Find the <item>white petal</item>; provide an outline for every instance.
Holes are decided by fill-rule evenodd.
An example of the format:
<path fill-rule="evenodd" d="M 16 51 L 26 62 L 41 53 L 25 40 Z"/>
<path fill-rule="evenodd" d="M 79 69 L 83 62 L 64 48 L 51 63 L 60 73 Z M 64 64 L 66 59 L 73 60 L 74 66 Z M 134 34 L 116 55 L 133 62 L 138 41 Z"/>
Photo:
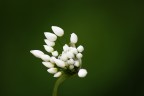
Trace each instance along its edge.
<path fill-rule="evenodd" d="M 57 59 L 55 59 L 55 62 L 58 67 L 64 68 L 66 65 L 64 61 Z"/>
<path fill-rule="evenodd" d="M 41 56 L 41 59 L 44 61 L 49 61 L 50 60 L 50 56 L 45 54 Z"/>
<path fill-rule="evenodd" d="M 49 62 L 42 62 L 43 65 L 49 68 L 53 68 L 54 66 L 55 65 Z"/>
<path fill-rule="evenodd" d="M 43 56 L 44 54 L 42 51 L 38 50 L 32 50 L 30 51 L 35 57 L 40 58 L 41 58 L 42 54 Z"/>
<path fill-rule="evenodd" d="M 47 39 L 44 40 L 47 45 L 50 46 L 55 46 L 55 42 L 50 41 Z"/>
<path fill-rule="evenodd" d="M 77 35 L 74 33 L 72 33 L 70 39 L 71 43 L 75 43 L 73 44 L 77 43 L 78 39 Z"/>
<path fill-rule="evenodd" d="M 54 77 L 60 77 L 62 74 L 62 72 L 58 72 L 54 74 Z"/>
<path fill-rule="evenodd" d="M 52 55 L 56 57 L 57 55 L 58 57 L 58 51 L 54 51 L 53 53 L 52 51 Z"/>
<path fill-rule="evenodd" d="M 49 73 L 54 74 L 59 70 L 56 68 L 51 68 L 47 70 Z"/>
<path fill-rule="evenodd" d="M 78 52 L 83 52 L 84 51 L 84 47 L 81 45 L 77 48 Z"/>
<path fill-rule="evenodd" d="M 52 26 L 52 29 L 54 33 L 58 36 L 60 36 L 60 37 L 64 35 L 64 30 L 61 28 L 56 26 Z"/>
<path fill-rule="evenodd" d="M 80 69 L 78 73 L 78 76 L 81 77 L 85 77 L 87 74 L 87 70 L 85 69 Z"/>
<path fill-rule="evenodd" d="M 79 59 L 80 59 L 84 56 L 80 53 L 79 53 L 75 56 Z"/>
<path fill-rule="evenodd" d="M 75 61 L 74 66 L 79 67 L 80 66 L 80 62 L 79 61 Z"/>
<path fill-rule="evenodd" d="M 50 46 L 44 45 L 44 47 L 46 51 L 51 53 L 52 52 L 55 50 Z"/>
<path fill-rule="evenodd" d="M 44 32 L 45 37 L 50 41 L 56 41 L 57 40 L 57 36 L 55 34 L 48 32 Z"/>

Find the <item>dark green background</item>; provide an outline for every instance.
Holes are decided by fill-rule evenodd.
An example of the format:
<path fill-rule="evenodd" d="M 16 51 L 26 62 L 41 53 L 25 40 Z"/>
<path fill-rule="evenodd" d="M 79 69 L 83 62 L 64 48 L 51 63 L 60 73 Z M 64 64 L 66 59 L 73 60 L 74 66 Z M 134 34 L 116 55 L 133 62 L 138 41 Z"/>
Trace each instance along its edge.
<path fill-rule="evenodd" d="M 0 47 L 1 51 L 0 56 L 1 56 L 0 67 L 0 96 L 51 96 L 54 83 L 57 80 L 45 70 L 48 70 L 42 65 L 40 60 L 31 55 L 29 51 L 33 49 L 39 49 L 45 52 L 43 46 L 44 42 L 43 39 L 45 38 L 43 32 L 46 31 L 51 31 L 51 26 L 54 25 L 62 27 L 65 31 L 65 37 L 61 38 L 62 43 L 68 43 L 69 39 L 70 33 L 75 32 L 79 36 L 79 40 L 78 44 L 82 44 L 85 48 L 83 60 L 83 67 L 87 69 L 88 73 L 87 77 L 82 79 L 77 77 L 69 79 L 62 85 L 60 89 L 59 96 L 133 96 L 144 96 L 144 51 L 143 53 L 144 47 L 144 2 L 137 0 L 134 1 L 130 0 L 121 1 L 115 0 L 67 0 L 68 1 L 60 0 L 48 0 L 44 1 L 40 0 L 6 0 L 4 1 L 0 0 L 0 15 L 1 20 L 0 35 Z M 62 46 L 61 46 L 59 44 L 55 47 L 60 51 Z"/>

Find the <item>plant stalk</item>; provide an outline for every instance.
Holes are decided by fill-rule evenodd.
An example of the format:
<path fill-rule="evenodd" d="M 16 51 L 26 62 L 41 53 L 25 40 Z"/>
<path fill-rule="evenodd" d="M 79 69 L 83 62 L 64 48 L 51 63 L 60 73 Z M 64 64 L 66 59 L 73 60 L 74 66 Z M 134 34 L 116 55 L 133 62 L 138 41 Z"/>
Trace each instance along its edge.
<path fill-rule="evenodd" d="M 63 75 L 59 77 L 55 83 L 52 96 L 58 96 L 58 89 L 61 83 L 63 83 L 63 81 L 70 77 L 69 75 L 65 74 L 63 74 Z"/>

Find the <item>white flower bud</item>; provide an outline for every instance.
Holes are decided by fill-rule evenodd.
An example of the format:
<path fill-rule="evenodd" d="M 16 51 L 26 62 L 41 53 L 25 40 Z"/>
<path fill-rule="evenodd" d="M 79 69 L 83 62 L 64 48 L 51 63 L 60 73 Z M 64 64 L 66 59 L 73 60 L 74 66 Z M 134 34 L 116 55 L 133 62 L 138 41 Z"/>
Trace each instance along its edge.
<path fill-rule="evenodd" d="M 66 43 L 63 47 L 63 49 L 65 52 L 69 50 L 69 47 Z"/>
<path fill-rule="evenodd" d="M 57 59 L 55 57 L 51 57 L 50 60 L 51 63 L 55 63 L 55 59 Z"/>
<path fill-rule="evenodd" d="M 53 68 L 54 66 L 55 65 L 49 62 L 42 62 L 43 65 L 49 68 Z"/>
<path fill-rule="evenodd" d="M 67 54 L 62 54 L 62 56 L 60 58 L 61 60 L 66 61 L 68 59 L 66 55 Z"/>
<path fill-rule="evenodd" d="M 84 56 L 80 53 L 79 53 L 75 56 L 79 59 L 80 59 Z"/>
<path fill-rule="evenodd" d="M 42 54 L 43 56 L 44 54 L 42 51 L 38 50 L 31 50 L 30 53 L 32 53 L 35 57 L 40 58 L 41 58 Z"/>
<path fill-rule="evenodd" d="M 70 65 L 69 68 L 71 71 L 74 67 L 74 65 Z"/>
<path fill-rule="evenodd" d="M 51 68 L 47 70 L 49 73 L 54 74 L 59 70 L 56 68 Z"/>
<path fill-rule="evenodd" d="M 79 51 L 75 48 L 72 48 L 71 51 L 72 52 L 75 54 L 79 53 L 77 52 Z"/>
<path fill-rule="evenodd" d="M 58 57 L 58 51 L 54 51 L 53 53 L 52 51 L 52 55 L 56 57 L 57 55 Z"/>
<path fill-rule="evenodd" d="M 75 61 L 74 66 L 79 67 L 80 66 L 80 62 L 79 61 Z"/>
<path fill-rule="evenodd" d="M 46 51 L 51 53 L 52 52 L 55 50 L 50 46 L 44 45 L 44 47 Z"/>
<path fill-rule="evenodd" d="M 54 74 L 54 77 L 60 77 L 62 74 L 62 72 L 58 72 Z"/>
<path fill-rule="evenodd" d="M 66 65 L 64 61 L 57 59 L 55 59 L 55 62 L 58 67 L 64 68 Z"/>
<path fill-rule="evenodd" d="M 48 32 L 44 32 L 45 37 L 50 41 L 56 41 L 57 40 L 57 36 L 55 34 Z"/>
<path fill-rule="evenodd" d="M 55 42 L 50 41 L 47 39 L 44 40 L 45 42 L 48 46 L 53 46 L 51 47 L 55 46 Z"/>
<path fill-rule="evenodd" d="M 74 54 L 71 52 L 67 52 L 66 54 L 68 58 L 74 58 Z"/>
<path fill-rule="evenodd" d="M 82 78 L 83 76 L 84 78 L 87 74 L 87 70 L 85 69 L 80 69 L 78 73 L 78 76 Z"/>
<path fill-rule="evenodd" d="M 70 39 L 71 43 L 75 43 L 73 44 L 77 43 L 78 39 L 77 35 L 74 33 L 72 33 Z"/>
<path fill-rule="evenodd" d="M 62 36 L 64 35 L 64 30 L 62 28 L 55 26 L 53 26 L 51 27 L 53 31 L 56 35 L 61 37 Z"/>
<path fill-rule="evenodd" d="M 66 62 L 69 64 L 74 64 L 74 60 L 72 59 L 71 59 Z"/>
<path fill-rule="evenodd" d="M 41 59 L 44 61 L 49 61 L 50 60 L 50 56 L 45 54 L 41 56 Z"/>
<path fill-rule="evenodd" d="M 84 51 L 84 47 L 81 45 L 77 48 L 78 52 L 83 52 Z"/>

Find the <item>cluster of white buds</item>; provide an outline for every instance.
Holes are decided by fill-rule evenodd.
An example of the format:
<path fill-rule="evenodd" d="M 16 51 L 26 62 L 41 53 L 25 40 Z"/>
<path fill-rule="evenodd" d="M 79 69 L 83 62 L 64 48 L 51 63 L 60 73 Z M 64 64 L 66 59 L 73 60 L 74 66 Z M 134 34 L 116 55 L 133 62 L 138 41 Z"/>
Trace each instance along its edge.
<path fill-rule="evenodd" d="M 76 46 L 75 44 L 77 43 L 78 39 L 77 35 L 74 33 L 71 34 L 70 39 L 70 44 L 66 44 L 63 46 L 63 50 L 61 54 L 58 53 L 58 51 L 54 50 L 55 42 L 57 39 L 57 37 L 62 37 L 64 34 L 64 30 L 61 28 L 56 26 L 52 26 L 52 31 L 55 33 L 48 32 L 44 32 L 44 34 L 46 38 L 44 41 L 45 41 L 46 45 L 44 45 L 44 49 L 51 55 L 44 54 L 42 51 L 38 50 L 32 50 L 30 51 L 34 56 L 43 60 L 42 64 L 48 68 L 48 70 L 47 71 L 52 74 L 54 74 L 54 77 L 60 77 L 63 73 L 72 74 L 70 75 L 77 74 L 78 72 L 78 76 L 81 77 L 85 77 L 87 74 L 87 70 L 85 69 L 81 69 L 82 63 L 82 56 L 83 58 L 82 52 L 84 51 L 84 47 L 81 45 L 77 47 Z"/>

